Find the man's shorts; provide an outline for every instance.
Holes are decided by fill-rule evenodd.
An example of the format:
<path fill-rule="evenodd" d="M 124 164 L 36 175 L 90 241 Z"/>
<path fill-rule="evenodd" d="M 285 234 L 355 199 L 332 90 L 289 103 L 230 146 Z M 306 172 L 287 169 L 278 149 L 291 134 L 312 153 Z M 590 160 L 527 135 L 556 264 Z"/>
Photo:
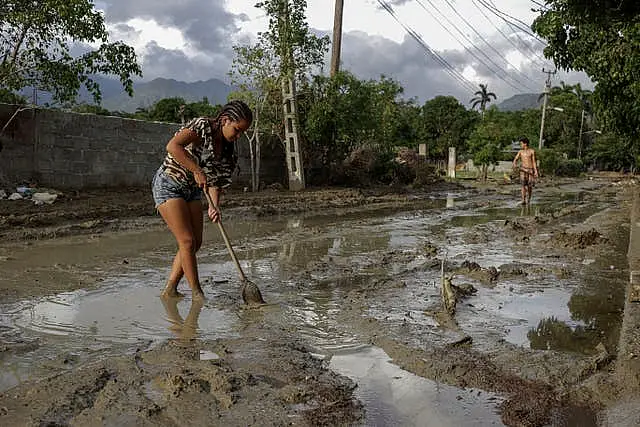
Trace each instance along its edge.
<path fill-rule="evenodd" d="M 162 203 L 163 203 L 170 199 L 181 198 L 188 202 L 199 200 L 201 200 L 203 195 L 201 188 L 180 183 L 173 178 L 167 175 L 161 166 L 156 173 L 152 181 L 152 192 L 156 210 Z"/>
<path fill-rule="evenodd" d="M 535 175 L 533 169 L 525 168 L 521 167 L 520 172 L 520 179 L 521 185 L 526 186 L 534 186 L 535 184 Z"/>

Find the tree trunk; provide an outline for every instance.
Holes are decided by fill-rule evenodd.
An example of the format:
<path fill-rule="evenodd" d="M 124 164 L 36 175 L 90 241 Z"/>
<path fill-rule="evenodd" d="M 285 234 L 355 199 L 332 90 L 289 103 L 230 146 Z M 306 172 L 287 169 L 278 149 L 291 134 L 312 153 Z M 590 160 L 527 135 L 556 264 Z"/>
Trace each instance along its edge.
<path fill-rule="evenodd" d="M 256 133 L 256 137 L 255 142 L 256 140 L 255 155 L 255 176 L 254 191 L 259 191 L 260 187 L 260 177 L 261 155 L 261 145 L 260 140 L 259 133 Z"/>
<path fill-rule="evenodd" d="M 254 155 L 255 157 L 254 148 L 254 143 L 257 133 L 254 133 L 251 138 L 249 138 L 250 159 L 251 179 L 252 187 L 252 191 L 255 191 L 254 187 L 255 179 L 255 160 Z"/>

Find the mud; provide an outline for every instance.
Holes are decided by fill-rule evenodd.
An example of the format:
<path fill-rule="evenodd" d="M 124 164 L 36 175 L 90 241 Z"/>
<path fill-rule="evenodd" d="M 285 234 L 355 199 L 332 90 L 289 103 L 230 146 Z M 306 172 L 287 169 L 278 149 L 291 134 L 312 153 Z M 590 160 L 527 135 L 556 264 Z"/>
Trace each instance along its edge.
<path fill-rule="evenodd" d="M 387 189 L 365 190 L 316 190 L 295 194 L 273 191 L 257 194 L 228 194 L 224 219 L 248 278 L 259 285 L 268 304 L 258 309 L 243 308 L 239 281 L 215 227 L 206 227 L 205 243 L 199 257 L 207 301 L 204 306 L 192 305 L 189 295 L 181 302 L 166 303 L 157 298 L 174 251 L 174 242 L 136 192 L 120 197 L 99 194 L 44 208 L 22 206 L 2 217 L 0 351 L 0 424 L 13 425 L 414 425 L 458 426 L 494 425 L 523 426 L 604 425 L 606 418 L 620 425 L 635 425 L 620 410 L 636 400 L 614 374 L 628 272 L 627 258 L 630 194 L 638 189 L 631 180 L 616 176 L 595 176 L 587 180 L 544 181 L 535 189 L 533 206 L 519 207 L 517 185 L 442 184 L 427 191 Z M 454 318 L 444 314 L 440 292 L 441 264 L 460 293 Z M 113 205 L 100 206 L 101 196 Z"/>

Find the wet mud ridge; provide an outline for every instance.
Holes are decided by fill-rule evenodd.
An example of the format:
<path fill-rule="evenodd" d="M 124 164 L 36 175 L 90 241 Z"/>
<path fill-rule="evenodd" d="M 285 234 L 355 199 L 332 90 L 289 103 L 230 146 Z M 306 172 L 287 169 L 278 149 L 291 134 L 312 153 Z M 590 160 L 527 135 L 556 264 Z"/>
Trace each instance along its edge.
<path fill-rule="evenodd" d="M 450 186 L 428 193 L 369 194 L 358 190 L 341 190 L 303 196 L 270 194 L 274 201 L 257 206 L 248 199 L 237 199 L 225 223 L 247 276 L 259 284 L 268 306 L 250 310 L 242 307 L 237 274 L 215 229 L 208 226 L 199 259 L 208 301 L 202 308 L 191 304 L 189 295 L 182 301 L 167 305 L 157 297 L 175 249 L 165 230 L 134 226 L 39 241 L 17 239 L 0 247 L 5 279 L 0 322 L 2 368 L 0 380 L 0 425 L 423 425 L 427 419 L 437 426 L 565 426 L 636 425 L 630 409 L 639 396 L 629 382 L 636 377 L 620 374 L 620 351 L 625 328 L 631 202 L 637 187 L 633 181 L 618 177 L 595 177 L 589 180 L 569 180 L 538 185 L 532 206 L 519 206 L 516 185 Z M 442 297 L 443 276 L 454 292 L 454 307 L 444 307 Z M 31 277 L 20 275 L 28 259 Z M 35 290 L 26 285 L 38 278 Z M 54 271 L 43 260 L 57 264 Z"/>
<path fill-rule="evenodd" d="M 361 417 L 362 407 L 352 396 L 355 383 L 328 370 L 321 361 L 312 357 L 300 344 L 288 339 L 284 341 L 262 342 L 247 349 L 246 341 L 228 341 L 206 342 L 172 340 L 151 349 L 87 364 L 39 381 L 35 386 L 18 387 L 0 395 L 2 425 L 141 425 L 168 426 L 191 425 L 330 425 L 351 424 Z"/>

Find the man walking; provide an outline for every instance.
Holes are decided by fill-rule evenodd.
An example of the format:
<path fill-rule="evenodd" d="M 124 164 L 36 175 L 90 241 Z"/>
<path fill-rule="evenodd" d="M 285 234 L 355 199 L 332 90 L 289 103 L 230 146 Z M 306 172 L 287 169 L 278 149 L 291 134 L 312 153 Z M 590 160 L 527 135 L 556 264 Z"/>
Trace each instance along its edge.
<path fill-rule="evenodd" d="M 521 162 L 520 169 L 521 192 L 523 205 L 530 204 L 533 187 L 538 176 L 537 162 L 536 160 L 535 151 L 529 147 L 529 140 L 525 137 L 520 138 L 521 149 L 517 154 L 513 162 L 514 170 L 517 166 L 518 160 Z"/>

